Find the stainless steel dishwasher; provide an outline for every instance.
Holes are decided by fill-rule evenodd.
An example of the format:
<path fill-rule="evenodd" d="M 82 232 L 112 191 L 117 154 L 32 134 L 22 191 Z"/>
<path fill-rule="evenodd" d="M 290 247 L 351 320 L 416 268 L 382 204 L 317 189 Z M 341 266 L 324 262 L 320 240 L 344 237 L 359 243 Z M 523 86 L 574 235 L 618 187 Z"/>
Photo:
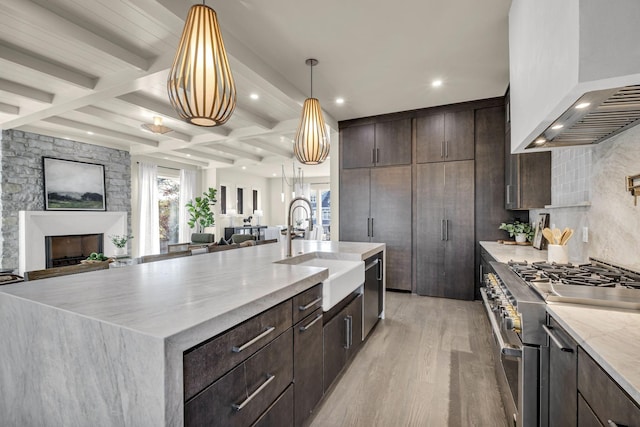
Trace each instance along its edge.
<path fill-rule="evenodd" d="M 366 338 L 377 322 L 383 308 L 383 268 L 382 253 L 379 253 L 365 260 L 365 276 L 363 306 L 363 339 Z"/>

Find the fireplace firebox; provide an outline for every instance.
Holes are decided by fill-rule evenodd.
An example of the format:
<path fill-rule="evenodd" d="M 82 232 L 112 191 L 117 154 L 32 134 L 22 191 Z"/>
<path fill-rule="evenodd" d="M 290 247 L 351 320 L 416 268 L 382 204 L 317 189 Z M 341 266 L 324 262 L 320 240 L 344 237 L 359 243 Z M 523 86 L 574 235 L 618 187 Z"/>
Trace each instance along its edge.
<path fill-rule="evenodd" d="M 83 260 L 87 258 L 92 252 L 103 253 L 103 244 L 104 234 L 83 234 L 81 235 L 45 236 L 46 268 L 60 267 L 79 264 Z"/>

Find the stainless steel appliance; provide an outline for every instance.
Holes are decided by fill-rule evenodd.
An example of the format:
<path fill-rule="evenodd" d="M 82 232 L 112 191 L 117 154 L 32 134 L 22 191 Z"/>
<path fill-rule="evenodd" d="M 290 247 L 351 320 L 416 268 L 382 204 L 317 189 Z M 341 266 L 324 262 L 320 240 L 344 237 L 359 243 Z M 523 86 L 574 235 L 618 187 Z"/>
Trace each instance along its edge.
<path fill-rule="evenodd" d="M 484 275 L 484 287 L 480 289 L 496 340 L 501 368 L 498 377 L 503 377 L 509 386 L 504 403 L 509 413 L 513 413 L 514 426 L 546 426 L 548 421 L 548 353 L 550 337 L 545 330 L 546 318 L 545 304 L 550 301 L 604 306 L 631 309 L 640 309 L 640 273 L 592 258 L 590 263 L 581 265 L 518 262 L 500 263 L 489 263 L 495 272 Z"/>
<path fill-rule="evenodd" d="M 383 308 L 383 303 L 384 291 L 382 277 L 383 279 L 383 269 L 382 252 L 369 258 L 365 262 L 365 278 L 364 289 L 363 312 L 363 339 L 367 337 L 377 322 Z"/>

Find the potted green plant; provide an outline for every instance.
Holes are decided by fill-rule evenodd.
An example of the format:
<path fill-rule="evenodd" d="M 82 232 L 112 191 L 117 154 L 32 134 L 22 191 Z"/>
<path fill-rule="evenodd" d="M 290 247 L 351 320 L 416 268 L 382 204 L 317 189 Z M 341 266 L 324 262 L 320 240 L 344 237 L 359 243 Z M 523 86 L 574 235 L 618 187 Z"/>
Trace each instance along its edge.
<path fill-rule="evenodd" d="M 134 236 L 127 234 L 125 235 L 113 235 L 109 236 L 109 238 L 116 248 L 115 255 L 118 256 L 126 255 L 127 251 L 126 247 L 129 240 L 134 238 Z"/>
<path fill-rule="evenodd" d="M 213 188 L 209 188 L 202 196 L 197 197 L 186 204 L 187 209 L 190 215 L 188 224 L 191 229 L 196 229 L 196 232 L 191 234 L 191 241 L 194 243 L 211 243 L 215 241 L 215 235 L 212 233 L 206 233 L 205 229 L 215 225 L 214 214 L 211 208 L 217 203 L 216 196 L 217 190 Z"/>
<path fill-rule="evenodd" d="M 499 229 L 504 230 L 508 232 L 510 237 L 515 237 L 516 243 L 522 243 L 533 240 L 534 230 L 529 223 L 525 222 L 521 222 L 515 219 L 512 223 L 502 223 L 499 227 Z"/>

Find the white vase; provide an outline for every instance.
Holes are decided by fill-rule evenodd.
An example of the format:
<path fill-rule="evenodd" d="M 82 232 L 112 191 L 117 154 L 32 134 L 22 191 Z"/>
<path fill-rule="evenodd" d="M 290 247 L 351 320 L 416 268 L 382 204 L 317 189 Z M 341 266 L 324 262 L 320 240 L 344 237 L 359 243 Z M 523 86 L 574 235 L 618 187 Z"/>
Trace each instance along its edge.
<path fill-rule="evenodd" d="M 114 255 L 117 256 L 123 256 L 127 254 L 127 248 L 125 247 L 116 247 L 114 251 Z"/>
<path fill-rule="evenodd" d="M 527 240 L 527 235 L 523 233 L 518 233 L 520 234 L 516 234 L 515 239 L 516 242 L 519 243 L 525 243 Z"/>

